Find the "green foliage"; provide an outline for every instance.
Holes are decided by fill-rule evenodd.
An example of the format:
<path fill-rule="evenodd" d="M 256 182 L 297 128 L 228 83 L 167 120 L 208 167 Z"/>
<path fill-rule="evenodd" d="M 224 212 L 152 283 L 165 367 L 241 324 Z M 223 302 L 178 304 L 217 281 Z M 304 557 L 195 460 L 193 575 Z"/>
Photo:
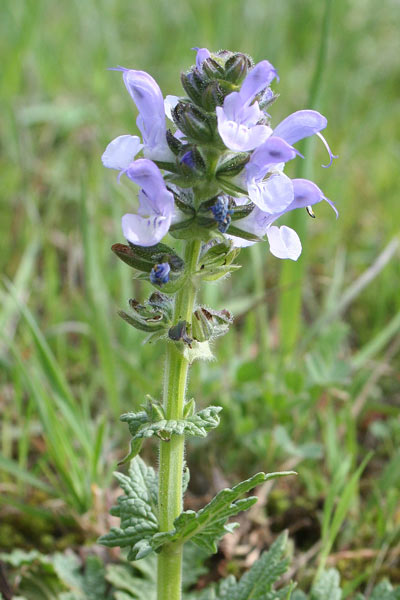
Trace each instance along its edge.
<path fill-rule="evenodd" d="M 264 552 L 261 556 L 243 576 L 238 582 L 232 575 L 222 581 L 216 586 L 208 588 L 199 594 L 193 594 L 189 599 L 198 600 L 276 600 L 289 598 L 290 588 L 286 587 L 279 590 L 275 590 L 275 586 L 279 581 L 280 576 L 286 571 L 288 564 L 288 560 L 283 557 L 285 551 L 287 538 L 286 534 L 282 534 L 272 545 L 268 552 Z"/>
<path fill-rule="evenodd" d="M 99 540 L 101 544 L 111 547 L 130 547 L 128 559 L 133 560 L 142 558 L 151 552 L 152 548 L 148 541 L 158 530 L 157 507 L 157 477 L 153 468 L 147 466 L 139 456 L 131 462 L 128 474 L 114 473 L 126 495 L 119 497 L 117 506 L 112 508 L 111 514 L 120 518 L 120 528 L 113 527 L 108 534 L 102 536 Z"/>
<path fill-rule="evenodd" d="M 369 600 L 400 600 L 400 587 L 393 588 L 393 586 L 387 581 L 383 581 L 375 587 L 371 595 Z"/>
<path fill-rule="evenodd" d="M 330 569 L 322 573 L 320 577 L 317 581 L 313 588 L 311 593 L 310 600 L 325 600 L 329 598 L 329 600 L 341 600 L 342 594 L 340 587 L 340 577 L 338 572 L 334 569 Z"/>
<path fill-rule="evenodd" d="M 322 548 L 319 559 L 319 573 L 325 567 L 325 563 L 331 549 L 341 527 L 355 498 L 356 492 L 360 477 L 371 457 L 369 453 L 358 468 L 353 474 L 347 482 L 346 478 L 348 463 L 344 462 L 335 474 L 324 508 L 322 527 Z M 335 508 L 335 500 L 338 494 L 341 495 Z M 332 574 L 332 582 L 335 578 L 334 571 L 327 572 Z"/>
<path fill-rule="evenodd" d="M 125 600 L 133 598 L 140 600 L 156 600 L 156 586 L 157 558 L 155 554 L 145 556 L 144 559 L 134 563 L 128 563 L 112 564 L 107 566 L 106 578 L 116 591 L 114 592 L 115 600 Z M 196 583 L 199 577 L 207 571 L 203 564 L 207 555 L 191 544 L 189 544 L 185 549 L 183 560 L 183 590 L 187 590 Z"/>
<path fill-rule="evenodd" d="M 156 600 L 156 579 L 157 567 L 155 554 L 137 563 L 112 563 L 105 566 L 98 556 L 88 555 L 83 568 L 79 558 L 74 553 L 45 555 L 35 551 L 28 552 L 16 550 L 9 554 L 0 554 L 0 560 L 12 568 L 15 579 L 15 589 L 19 594 L 18 599 L 24 600 Z M 183 560 L 183 589 L 188 589 L 196 583 L 198 579 L 205 571 L 204 562 L 206 555 L 197 548 L 189 544 Z"/>
<path fill-rule="evenodd" d="M 99 539 L 102 544 L 111 547 L 130 547 L 128 560 L 139 560 L 167 543 L 177 542 L 182 544 L 190 540 L 201 548 L 210 552 L 217 552 L 216 543 L 224 534 L 232 531 L 238 524 L 233 523 L 227 524 L 229 518 L 249 508 L 257 501 L 256 497 L 242 498 L 245 494 L 261 483 L 282 476 L 293 474 L 293 472 L 283 472 L 267 474 L 259 473 L 229 489 L 221 490 L 211 502 L 198 512 L 185 511 L 174 521 L 175 529 L 169 532 L 158 532 L 157 505 L 157 477 L 152 467 L 147 467 L 141 457 L 135 457 L 131 462 L 128 475 L 116 473 L 117 478 L 126 495 L 118 497 L 118 505 L 111 510 L 111 514 L 120 518 L 120 528 L 113 528 Z"/>
<path fill-rule="evenodd" d="M 222 409 L 221 407 L 210 406 L 181 420 L 168 420 L 164 418 L 154 421 L 155 416 L 159 417 L 164 415 L 160 406 L 158 415 L 154 415 L 154 404 L 149 404 L 144 411 L 137 413 L 126 413 L 120 417 L 121 421 L 128 423 L 129 429 L 132 436 L 131 447 L 131 453 L 124 461 L 131 459 L 140 451 L 142 439 L 154 436 L 159 437 L 162 441 L 166 442 L 170 441 L 172 435 L 184 435 L 202 437 L 206 437 L 208 431 L 218 426 L 220 420 L 218 414 Z"/>
<path fill-rule="evenodd" d="M 18 549 L 9 554 L 0 554 L 0 558 L 12 571 L 19 600 L 156 600 L 156 555 L 153 554 L 138 562 L 131 563 L 123 562 L 109 564 L 105 567 L 100 559 L 93 555 L 88 556 L 83 567 L 79 558 L 72 553 L 62 554 L 44 555 L 36 551 L 25 552 Z M 204 562 L 207 555 L 191 543 L 186 546 L 183 567 L 183 580 L 184 600 L 351 600 L 367 600 L 363 594 L 359 594 L 355 597 L 343 596 L 338 572 L 334 569 L 323 572 L 308 594 L 291 586 L 279 587 L 279 579 L 286 571 L 289 560 L 284 557 L 287 538 L 286 534 L 282 534 L 239 580 L 232 575 L 200 591 L 189 591 L 205 571 Z M 386 579 L 375 586 L 368 600 L 400 600 L 400 587 L 395 588 Z"/>
<path fill-rule="evenodd" d="M 85 567 L 82 573 L 80 561 L 77 556 L 71 553 L 65 554 L 58 553 L 48 556 L 35 551 L 25 552 L 18 549 L 9 554 L 1 554 L 0 559 L 15 569 L 19 567 L 18 578 L 18 591 L 25 600 L 108 600 L 112 598 L 107 592 L 107 585 L 105 579 L 105 568 L 101 560 L 95 556 L 88 556 Z"/>
<path fill-rule="evenodd" d="M 197 545 L 211 552 L 217 552 L 216 542 L 225 534 L 233 531 L 237 527 L 236 523 L 227 524 L 228 519 L 249 508 L 257 502 L 257 497 L 241 498 L 248 492 L 264 482 L 277 477 L 293 474 L 293 472 L 282 472 L 269 474 L 259 473 L 229 489 L 221 490 L 204 508 L 197 512 L 191 511 L 185 511 L 174 521 L 175 529 L 170 532 L 155 534 L 152 543 L 153 547 L 157 548 L 166 543 L 178 542 L 183 544 L 190 539 Z"/>

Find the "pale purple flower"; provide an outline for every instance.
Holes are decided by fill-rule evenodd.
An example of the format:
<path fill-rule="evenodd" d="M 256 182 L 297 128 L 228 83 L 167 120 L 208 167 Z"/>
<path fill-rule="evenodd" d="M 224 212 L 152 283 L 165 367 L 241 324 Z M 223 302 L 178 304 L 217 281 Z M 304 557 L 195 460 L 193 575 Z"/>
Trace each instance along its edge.
<path fill-rule="evenodd" d="M 143 246 L 151 246 L 157 244 L 168 232 L 174 213 L 174 201 L 173 194 L 167 189 L 160 170 L 153 162 L 147 159 L 138 159 L 125 170 L 125 174 L 133 181 L 141 187 L 139 194 L 139 205 L 138 214 L 127 214 L 122 217 L 122 229 L 125 238 L 133 244 Z"/>
<path fill-rule="evenodd" d="M 246 182 L 249 195 L 251 199 L 262 211 L 272 214 L 280 213 L 290 206 L 294 198 L 294 194 L 291 181 L 282 171 L 284 164 L 293 159 L 299 152 L 291 145 L 304 138 L 315 134 L 321 136 L 329 152 L 331 163 L 334 156 L 325 140 L 319 132 L 328 125 L 325 117 L 316 111 L 308 110 L 302 110 L 294 113 L 285 118 L 274 130 L 272 135 L 262 144 L 255 149 L 246 167 Z"/>
<path fill-rule="evenodd" d="M 235 226 L 242 230 L 252 234 L 260 238 L 267 236 L 271 253 L 278 258 L 285 259 L 297 260 L 301 253 L 302 248 L 300 240 L 296 232 L 292 229 L 286 226 L 277 227 L 270 224 L 275 220 L 268 214 L 262 211 L 256 206 L 248 216 L 235 222 Z M 246 247 L 252 245 L 257 242 L 246 240 L 237 236 L 228 235 L 227 237 L 231 239 L 235 247 Z"/>
<path fill-rule="evenodd" d="M 179 101 L 179 97 L 174 95 L 167 95 L 164 101 L 164 107 L 165 113 L 168 119 L 172 121 L 173 121 L 172 112 L 175 107 L 178 103 Z"/>
<path fill-rule="evenodd" d="M 250 151 L 263 143 L 272 133 L 271 128 L 258 122 L 264 120 L 264 114 L 260 108 L 258 102 L 253 102 L 255 96 L 268 86 L 277 75 L 276 70 L 268 61 L 264 60 L 257 64 L 247 75 L 243 82 L 239 92 L 233 92 L 224 99 L 223 107 L 216 107 L 219 133 L 226 147 L 234 151 Z"/>
<path fill-rule="evenodd" d="M 173 155 L 166 140 L 165 106 L 161 90 L 155 80 L 147 72 L 126 69 L 122 67 L 117 67 L 123 74 L 123 79 L 127 89 L 138 109 L 137 125 L 142 134 L 144 144 L 143 149 L 144 156 L 150 159 L 162 161 L 168 161 L 172 159 Z M 120 136 L 109 144 L 103 156 L 103 163 L 109 168 L 119 168 L 113 165 L 120 163 L 126 165 L 131 163 L 133 159 L 131 151 L 132 141 L 129 147 L 125 138 L 138 136 Z M 172 105 L 170 100 L 166 105 Z M 105 154 L 108 165 L 104 160 Z"/>
<path fill-rule="evenodd" d="M 274 169 L 270 170 L 267 178 L 260 177 L 260 179 L 252 178 L 248 178 L 248 193 L 250 198 L 255 205 L 264 212 L 273 215 L 285 210 L 293 202 L 294 196 L 292 180 L 279 169 L 280 164 Z"/>
<path fill-rule="evenodd" d="M 278 226 L 269 226 L 266 233 L 270 247 L 270 252 L 276 257 L 282 259 L 290 259 L 296 261 L 299 257 L 302 251 L 302 246 L 298 234 L 292 229 L 286 226 L 276 227 Z"/>
<path fill-rule="evenodd" d="M 337 156 L 333 155 L 327 142 L 320 132 L 323 129 L 327 126 L 327 119 L 317 111 L 311 110 L 301 110 L 293 113 L 284 119 L 274 130 L 273 135 L 281 138 L 291 145 L 300 140 L 315 134 L 322 140 L 329 154 L 330 160 L 328 165 L 322 165 L 325 167 L 329 167 Z"/>
<path fill-rule="evenodd" d="M 105 167 L 123 171 L 127 168 L 134 159 L 136 155 L 143 147 L 140 139 L 138 136 L 122 135 L 111 141 L 106 148 L 102 156 L 102 162 Z"/>
<path fill-rule="evenodd" d="M 274 135 L 270 137 L 253 152 L 249 162 L 246 166 L 245 176 L 249 196 L 253 203 L 263 211 L 271 214 L 275 214 L 283 210 L 293 202 L 293 186 L 291 180 L 283 172 L 284 163 L 293 159 L 298 152 L 284 140 Z"/>
<path fill-rule="evenodd" d="M 330 204 L 337 215 L 337 211 L 334 205 L 313 182 L 305 179 L 291 179 L 293 194 L 293 198 L 292 202 L 279 212 L 274 214 L 269 213 L 261 210 L 257 205 L 248 216 L 235 222 L 235 226 L 243 231 L 253 234 L 260 238 L 267 236 L 270 246 L 270 250 L 273 255 L 279 258 L 288 258 L 293 260 L 297 260 L 301 253 L 301 243 L 296 232 L 285 226 L 278 227 L 271 225 L 281 216 L 290 211 L 295 209 L 313 205 L 323 200 L 327 201 Z M 235 246 L 242 247 L 250 245 L 254 243 L 235 236 L 229 236 L 232 240 Z M 234 199 L 239 205 L 244 204 L 243 199 Z"/>

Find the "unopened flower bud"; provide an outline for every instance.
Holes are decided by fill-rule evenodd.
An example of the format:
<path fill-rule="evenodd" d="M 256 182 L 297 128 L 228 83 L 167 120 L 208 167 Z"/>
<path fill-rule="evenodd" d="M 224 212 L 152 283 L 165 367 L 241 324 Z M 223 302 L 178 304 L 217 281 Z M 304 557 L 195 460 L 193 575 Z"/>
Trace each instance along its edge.
<path fill-rule="evenodd" d="M 213 140 L 214 134 L 206 114 L 198 108 L 191 104 L 187 103 L 179 102 L 176 106 L 173 112 L 173 118 L 178 128 L 191 140 L 197 143 L 209 142 Z"/>
<path fill-rule="evenodd" d="M 203 88 L 204 86 L 201 79 L 201 75 L 194 69 L 188 73 L 181 73 L 181 82 L 184 89 L 187 94 L 192 101 L 197 105 L 201 105 L 201 100 Z"/>
<path fill-rule="evenodd" d="M 210 79 L 218 79 L 224 77 L 224 70 L 222 66 L 216 61 L 212 58 L 207 58 L 209 59 L 204 60 L 202 64 L 202 69 L 205 73 Z"/>
<path fill-rule="evenodd" d="M 232 177 L 238 175 L 243 169 L 248 162 L 250 158 L 250 154 L 246 152 L 236 153 L 225 156 L 218 166 L 216 174 L 218 178 L 218 176 L 227 176 Z"/>
<path fill-rule="evenodd" d="M 203 107 L 206 111 L 210 112 L 214 111 L 217 106 L 222 106 L 225 95 L 217 80 L 213 80 L 215 81 L 210 82 L 204 90 L 201 98 Z"/>
<path fill-rule="evenodd" d="M 243 54 L 239 53 L 232 56 L 227 60 L 225 64 L 225 68 L 224 79 L 231 82 L 235 84 L 239 84 L 243 81 L 246 76 L 251 65 L 251 62 L 248 57 Z"/>
<path fill-rule="evenodd" d="M 181 149 L 183 144 L 179 141 L 179 139 L 174 136 L 170 130 L 167 130 L 166 137 L 168 145 L 172 152 L 176 155 L 178 154 Z"/>
<path fill-rule="evenodd" d="M 163 285 L 169 282 L 169 275 L 171 268 L 169 263 L 163 263 L 159 264 L 155 264 L 150 273 L 150 282 L 156 285 Z"/>

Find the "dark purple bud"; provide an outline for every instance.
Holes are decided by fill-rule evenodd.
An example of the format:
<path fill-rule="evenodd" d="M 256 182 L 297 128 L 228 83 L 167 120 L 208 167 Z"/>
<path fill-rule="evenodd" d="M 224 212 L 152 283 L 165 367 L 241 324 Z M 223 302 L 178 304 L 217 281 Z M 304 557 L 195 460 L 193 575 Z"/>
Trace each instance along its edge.
<path fill-rule="evenodd" d="M 181 154 L 178 157 L 181 170 L 183 175 L 188 176 L 198 175 L 200 176 L 204 175 L 205 165 L 204 161 L 198 149 L 194 146 L 187 145 L 182 148 Z"/>
<path fill-rule="evenodd" d="M 189 167 L 191 169 L 193 169 L 195 166 L 195 162 L 193 152 L 194 151 L 190 150 L 186 152 L 185 153 L 181 159 L 181 163 L 183 163 Z"/>
<path fill-rule="evenodd" d="M 229 199 L 225 197 L 218 197 L 217 201 L 211 208 L 214 218 L 218 225 L 218 230 L 222 233 L 226 232 L 231 222 L 231 215 L 233 214 L 233 210 L 229 208 Z"/>
<path fill-rule="evenodd" d="M 150 273 L 150 283 L 161 286 L 169 282 L 169 275 L 171 268 L 169 263 L 163 263 L 159 264 L 155 264 Z"/>
<path fill-rule="evenodd" d="M 179 321 L 178 323 L 170 328 L 168 332 L 168 337 L 172 340 L 178 342 L 183 342 L 190 347 L 193 341 L 193 339 L 188 336 L 187 331 L 188 323 L 185 321 Z"/>

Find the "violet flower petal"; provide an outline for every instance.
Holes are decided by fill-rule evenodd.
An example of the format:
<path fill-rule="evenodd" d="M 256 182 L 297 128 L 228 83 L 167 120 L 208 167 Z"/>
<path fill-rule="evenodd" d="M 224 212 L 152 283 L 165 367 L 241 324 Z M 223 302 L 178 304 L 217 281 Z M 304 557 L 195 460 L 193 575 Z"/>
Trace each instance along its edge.
<path fill-rule="evenodd" d="M 272 130 L 268 126 L 262 125 L 258 125 L 249 128 L 245 125 L 236 122 L 227 118 L 222 107 L 217 107 L 216 109 L 218 122 L 218 131 L 226 147 L 234 151 L 249 151 L 255 148 L 264 142 L 269 136 Z"/>
<path fill-rule="evenodd" d="M 280 163 L 285 163 L 293 159 L 298 153 L 295 149 L 281 138 L 274 135 L 272 135 L 262 144 L 258 146 L 252 154 L 249 162 L 247 166 L 252 173 L 256 173 L 256 168 L 260 174 L 260 178 L 264 176 L 268 170 L 269 165 Z"/>
<path fill-rule="evenodd" d="M 149 203 L 155 213 L 163 216 L 171 215 L 174 209 L 174 201 L 173 194 L 167 190 L 165 183 L 160 170 L 153 162 L 147 159 L 139 159 L 131 164 L 126 171 L 126 175 L 143 189 Z"/>
<path fill-rule="evenodd" d="M 254 67 L 247 75 L 243 82 L 239 93 L 243 104 L 250 104 L 256 95 L 269 85 L 277 75 L 277 71 L 267 60 L 263 60 L 254 66 Z"/>
<path fill-rule="evenodd" d="M 248 126 L 254 126 L 264 116 L 261 110 L 260 110 L 258 102 L 255 102 L 249 106 L 244 104 L 239 92 L 233 92 L 224 98 L 223 111 L 227 119 Z"/>
<path fill-rule="evenodd" d="M 157 244 L 167 233 L 169 229 L 171 220 L 171 216 L 154 215 L 146 218 L 136 214 L 125 214 L 122 218 L 122 228 L 124 237 L 133 244 L 147 247 Z"/>
<path fill-rule="evenodd" d="M 128 91 L 136 105 L 141 115 L 144 120 L 153 119 L 164 121 L 164 103 L 162 93 L 158 85 L 151 75 L 143 71 L 131 70 L 127 70 L 123 72 L 123 79 Z"/>
<path fill-rule="evenodd" d="M 143 146 L 139 137 L 137 136 L 125 135 L 121 135 L 110 142 L 106 148 L 102 156 L 102 162 L 105 167 L 122 171 L 125 170 L 134 159 L 137 153 L 141 150 Z"/>
<path fill-rule="evenodd" d="M 123 70 L 123 79 L 128 91 L 135 103 L 139 111 L 139 115 L 136 122 L 142 134 L 144 143 L 144 154 L 149 158 L 168 161 L 174 156 L 168 146 L 166 139 L 166 130 L 164 100 L 160 89 L 158 85 L 151 75 L 143 71 L 129 70 Z"/>
<path fill-rule="evenodd" d="M 179 97 L 178 97 L 174 95 L 167 95 L 164 101 L 164 107 L 165 113 L 168 119 L 172 121 L 173 121 L 172 112 L 175 107 L 179 101 Z"/>
<path fill-rule="evenodd" d="M 311 206 L 323 200 L 325 200 L 331 206 L 335 213 L 338 219 L 338 212 L 333 202 L 327 198 L 315 183 L 306 179 L 293 179 L 292 181 L 294 193 L 294 199 L 292 203 L 285 212 L 298 208 L 303 208 L 307 206 Z"/>
<path fill-rule="evenodd" d="M 239 220 L 235 221 L 235 226 L 243 231 L 250 233 L 260 238 L 264 237 L 270 222 L 271 216 L 264 212 L 256 206 L 249 215 Z M 225 235 L 232 240 L 234 247 L 247 247 L 257 242 L 246 240 L 237 236 L 233 236 L 229 234 Z M 235 197 L 235 203 L 238 204 L 238 199 Z M 239 205 L 243 203 L 240 201 Z"/>
<path fill-rule="evenodd" d="M 282 138 L 291 145 L 302 139 L 315 134 L 326 127 L 327 123 L 327 119 L 317 111 L 311 110 L 301 110 L 293 113 L 284 119 L 274 130 L 274 135 Z"/>
<path fill-rule="evenodd" d="M 200 69 L 202 64 L 206 59 L 211 57 L 211 54 L 207 48 L 205 48 L 193 47 L 192 50 L 196 50 L 197 51 L 196 58 L 196 66 L 199 70 Z"/>
<path fill-rule="evenodd" d="M 270 246 L 271 253 L 278 258 L 285 259 L 297 260 L 301 254 L 302 248 L 300 240 L 296 232 L 292 229 L 286 226 L 276 227 L 278 226 L 270 226 L 267 230 L 267 236 Z"/>
<path fill-rule="evenodd" d="M 290 206 L 294 199 L 292 180 L 283 173 L 273 173 L 268 179 L 260 181 L 251 181 L 248 185 L 248 191 L 250 199 L 263 211 L 270 215 L 281 214 Z"/>

